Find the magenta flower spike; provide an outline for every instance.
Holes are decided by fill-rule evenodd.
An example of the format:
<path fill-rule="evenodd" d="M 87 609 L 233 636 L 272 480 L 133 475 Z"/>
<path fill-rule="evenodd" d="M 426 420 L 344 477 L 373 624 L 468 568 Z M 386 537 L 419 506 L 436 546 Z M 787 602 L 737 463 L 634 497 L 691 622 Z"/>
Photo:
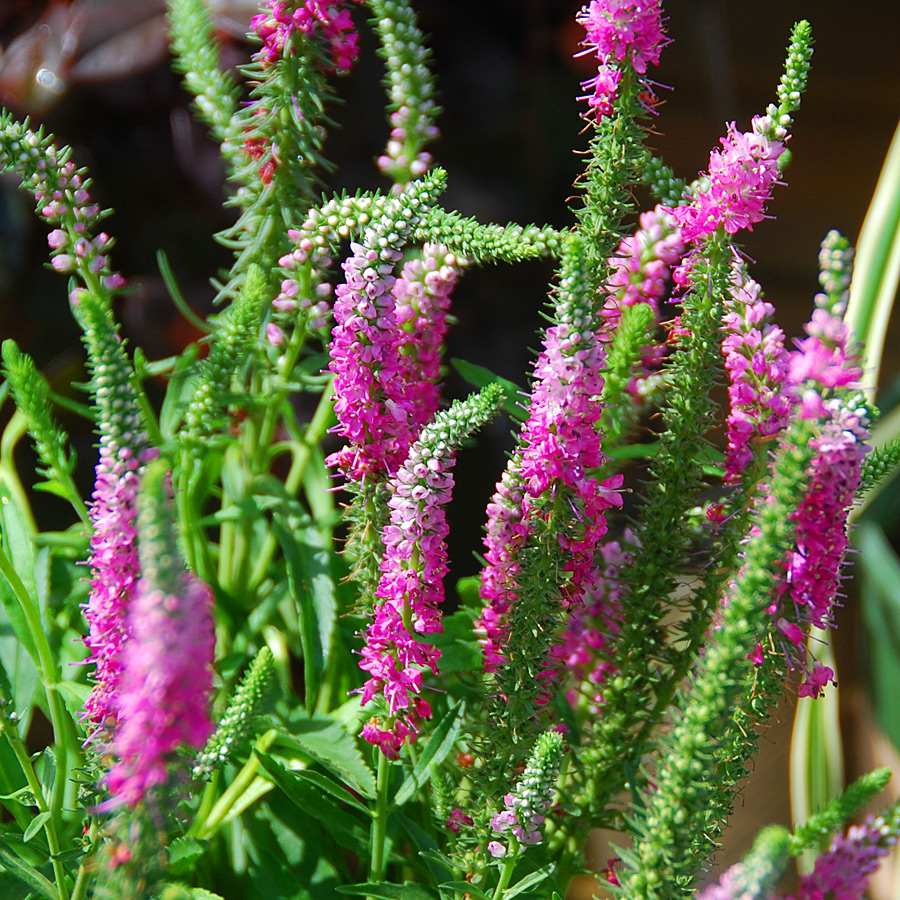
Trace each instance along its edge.
<path fill-rule="evenodd" d="M 83 641 L 88 650 L 87 664 L 94 666 L 92 691 L 85 705 L 84 714 L 94 729 L 90 739 L 114 726 L 118 718 L 117 700 L 122 668 L 122 650 L 128 636 L 126 618 L 140 571 L 137 549 L 137 497 L 144 465 L 159 452 L 150 446 L 142 425 L 136 395 L 130 380 L 131 369 L 111 315 L 105 303 L 86 291 L 80 291 L 73 312 L 84 330 L 100 431 L 100 452 L 90 513 L 93 530 L 90 546 L 91 589 L 84 611 L 89 630 Z"/>
<path fill-rule="evenodd" d="M 765 218 L 765 207 L 778 180 L 778 160 L 786 150 L 783 141 L 773 139 L 764 131 L 768 121 L 755 116 L 752 131 L 744 133 L 738 132 L 733 123 L 729 125 L 727 136 L 721 139 L 722 150 L 713 150 L 710 155 L 708 176 L 700 181 L 691 202 L 674 208 L 671 213 L 681 228 L 682 237 L 685 241 L 694 242 L 711 235 L 721 226 L 727 234 L 732 235 L 743 229 L 752 230 L 752 226 Z"/>
<path fill-rule="evenodd" d="M 788 360 L 789 380 L 797 397 L 796 412 L 803 418 L 820 420 L 823 427 L 812 443 L 815 453 L 808 470 L 808 489 L 795 514 L 795 548 L 785 562 L 785 576 L 780 588 L 782 606 L 777 623 L 791 663 L 798 665 L 807 675 L 799 690 L 800 696 L 817 696 L 834 675 L 828 668 L 815 664 L 809 671 L 805 646 L 805 631 L 797 622 L 824 628 L 832 624 L 833 607 L 840 587 L 841 569 L 848 549 L 847 518 L 858 488 L 862 464 L 868 451 L 869 413 L 863 394 L 853 391 L 862 376 L 859 360 L 849 345 L 851 330 L 841 317 L 820 306 L 806 328 L 808 337 L 800 342 Z M 794 609 L 785 609 L 784 603 L 791 603 Z"/>
<path fill-rule="evenodd" d="M 554 648 L 554 658 L 566 671 L 568 680 L 567 699 L 572 707 L 576 706 L 580 694 L 586 693 L 590 714 L 602 716 L 603 686 L 614 668 L 609 661 L 612 646 L 620 629 L 627 589 L 620 576 L 620 572 L 633 561 L 633 556 L 617 541 L 608 541 L 599 546 L 595 559 L 595 567 L 591 577 L 585 584 L 581 594 L 569 609 L 565 629 L 560 644 Z M 625 536 L 626 542 L 633 545 L 636 537 L 628 530 Z"/>
<path fill-rule="evenodd" d="M 209 712 L 215 644 L 212 593 L 208 585 L 184 569 L 176 543 L 171 509 L 168 467 L 163 460 L 148 466 L 140 499 L 139 531 L 142 572 L 127 618 L 129 638 L 121 653 L 121 676 L 117 693 L 118 725 L 110 748 L 117 760 L 105 780 L 111 798 L 101 807 L 107 811 L 123 806 L 133 808 L 169 781 L 179 748 L 201 749 L 214 728 Z"/>
<path fill-rule="evenodd" d="M 623 64 L 627 64 L 640 76 L 646 75 L 648 65 L 658 65 L 662 49 L 669 43 L 664 32 L 665 21 L 659 0 L 592 0 L 575 18 L 586 30 L 582 54 L 594 53 L 599 61 L 598 74 L 581 85 L 591 92 L 580 99 L 586 100 L 597 118 L 611 115 L 623 72 Z"/>
<path fill-rule="evenodd" d="M 559 504 L 554 502 L 559 496 L 573 524 L 559 531 L 558 544 L 564 554 L 563 570 L 568 574 L 561 601 L 565 604 L 575 602 L 593 574 L 595 548 L 606 533 L 605 510 L 621 504 L 621 474 L 600 481 L 590 472 L 603 464 L 598 427 L 602 413 L 603 368 L 606 350 L 596 329 L 602 320 L 595 312 L 581 272 L 580 239 L 569 236 L 553 323 L 546 331 L 542 351 L 535 364 L 529 415 L 520 432 L 519 445 L 488 507 L 485 566 L 482 572 L 481 599 L 487 602 L 476 625 L 483 648 L 485 671 L 496 671 L 509 660 L 504 646 L 508 632 L 507 620 L 518 598 L 519 552 L 540 519 L 548 517 Z M 542 678 L 552 678 L 550 659 Z"/>
<path fill-rule="evenodd" d="M 673 271 L 683 258 L 685 251 L 679 228 L 668 209 L 658 204 L 654 209 L 641 213 L 639 226 L 633 234 L 621 240 L 615 256 L 608 260 L 612 270 L 608 283 L 610 294 L 601 312 L 606 322 L 606 330 L 612 332 L 618 327 L 622 309 L 641 304 L 650 306 L 658 321 L 660 301 L 664 299 L 671 283 Z M 636 394 L 638 380 L 658 368 L 665 351 L 665 344 L 648 343 L 643 352 L 642 371 L 638 370 L 628 389 L 632 395 Z"/>
<path fill-rule="evenodd" d="M 358 35 L 344 0 L 269 0 L 267 12 L 259 13 L 252 18 L 251 25 L 263 42 L 263 46 L 257 53 L 261 60 L 270 64 L 282 57 L 293 33 L 319 34 L 328 45 L 334 68 L 339 71 L 349 70 L 358 56 Z"/>
<path fill-rule="evenodd" d="M 788 381 L 789 352 L 784 345 L 784 333 L 772 321 L 775 308 L 763 300 L 759 284 L 747 276 L 742 265 L 736 261 L 732 264 L 732 285 L 723 322 L 724 337 L 722 348 L 729 380 L 729 395 L 730 407 L 727 422 L 728 443 L 724 465 L 726 482 L 737 482 L 753 458 L 754 448 L 760 440 L 777 435 L 788 422 L 796 399 Z"/>
<path fill-rule="evenodd" d="M 351 255 L 343 264 L 345 282 L 337 287 L 334 308 L 335 325 L 329 350 L 334 377 L 335 412 L 338 422 L 335 431 L 348 440 L 344 448 L 328 457 L 327 464 L 336 466 L 349 481 L 359 483 L 367 479 L 382 481 L 399 469 L 417 435 L 419 374 L 400 352 L 409 342 L 408 334 L 398 327 L 397 304 L 393 292 L 396 279 L 394 270 L 401 257 L 400 249 L 418 220 L 414 210 L 440 190 L 441 178 L 431 177 L 411 183 L 403 194 L 388 201 L 380 218 L 366 229 L 362 243 L 351 243 Z"/>
<path fill-rule="evenodd" d="M 385 715 L 373 717 L 362 730 L 363 737 L 391 758 L 396 758 L 405 739 L 414 740 L 421 720 L 431 718 L 430 706 L 421 696 L 424 670 L 436 673 L 440 651 L 418 637 L 441 632 L 441 604 L 444 598 L 443 578 L 448 573 L 445 507 L 451 496 L 454 482 L 452 474 L 458 444 L 495 414 L 503 398 L 499 388 L 493 384 L 477 395 L 455 403 L 426 426 L 396 476 L 388 483 L 390 520 L 382 535 L 385 548 L 373 622 L 367 629 L 360 668 L 370 676 L 361 690 L 363 706 L 378 696 L 383 699 Z"/>
<path fill-rule="evenodd" d="M 441 352 L 448 325 L 447 318 L 452 292 L 461 273 L 461 267 L 456 255 L 439 244 L 424 244 L 421 258 L 415 258 L 405 263 L 399 276 L 393 284 L 392 292 L 395 300 L 395 319 L 400 332 L 397 349 L 407 372 L 406 378 L 415 388 L 411 393 L 412 406 L 410 414 L 414 427 L 422 427 L 432 420 L 440 405 Z"/>

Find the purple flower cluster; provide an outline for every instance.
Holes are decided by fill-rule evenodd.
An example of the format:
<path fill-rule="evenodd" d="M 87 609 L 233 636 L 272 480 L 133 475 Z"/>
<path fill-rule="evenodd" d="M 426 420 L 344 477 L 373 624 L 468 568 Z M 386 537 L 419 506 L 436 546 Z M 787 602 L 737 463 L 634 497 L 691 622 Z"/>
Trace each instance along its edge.
<path fill-rule="evenodd" d="M 461 439 L 486 421 L 499 404 L 499 391 L 489 389 L 483 394 L 455 404 L 448 410 L 438 414 L 411 449 L 406 461 L 388 484 L 390 521 L 381 534 L 385 548 L 373 622 L 366 631 L 360 668 L 371 675 L 361 690 L 363 706 L 381 695 L 385 701 L 387 720 L 375 716 L 364 726 L 363 737 L 394 759 L 405 739 L 414 740 L 421 719 L 431 718 L 430 705 L 420 696 L 424 668 L 436 673 L 440 650 L 418 638 L 441 631 L 441 613 L 439 607 L 444 598 L 443 579 L 448 571 L 446 540 L 448 532 L 445 511 L 454 483 L 452 472 L 455 450 Z"/>
<path fill-rule="evenodd" d="M 882 817 L 870 818 L 865 825 L 850 826 L 846 834 L 838 835 L 833 839 L 828 851 L 817 856 L 813 872 L 802 877 L 798 891 L 784 900 L 860 900 L 866 892 L 871 875 L 876 871 L 882 858 L 889 854 L 898 841 L 896 830 Z"/>
<path fill-rule="evenodd" d="M 367 629 L 360 667 L 370 675 L 362 690 L 362 704 L 366 705 L 377 695 L 383 695 L 390 720 L 385 728 L 375 717 L 365 725 L 363 735 L 366 740 L 380 747 L 387 756 L 395 759 L 405 738 L 414 739 L 418 722 L 431 716 L 430 705 L 419 696 L 422 688 L 422 668 L 437 672 L 438 649 L 417 639 L 416 635 L 432 634 L 441 631 L 441 617 L 438 605 L 444 600 L 443 579 L 448 572 L 446 543 L 448 531 L 444 509 L 453 488 L 452 457 L 432 453 L 430 448 L 415 444 L 407 461 L 390 483 L 390 522 L 383 532 L 385 551 L 373 622 Z"/>
<path fill-rule="evenodd" d="M 772 345 L 778 354 L 777 363 L 770 371 L 771 381 L 767 388 L 790 401 L 792 414 L 822 423 L 810 445 L 814 452 L 807 474 L 808 486 L 794 516 L 795 529 L 794 548 L 784 561 L 784 574 L 778 585 L 779 598 L 771 608 L 790 665 L 798 667 L 806 676 L 799 689 L 800 696 L 817 696 L 834 675 L 831 669 L 810 658 L 806 648 L 806 626 L 829 627 L 833 608 L 840 584 L 840 572 L 848 547 L 847 516 L 858 488 L 862 463 L 869 449 L 867 445 L 869 416 L 863 395 L 852 391 L 863 374 L 858 359 L 848 346 L 852 334 L 848 325 L 826 308 L 819 307 L 806 327 L 808 335 L 786 359 L 780 349 L 780 332 Z M 735 440 L 731 449 L 732 471 L 737 472 L 739 443 Z M 751 657 L 756 664 L 762 663 L 762 651 L 760 647 Z M 757 301 L 760 311 L 767 317 L 764 305 Z"/>
<path fill-rule="evenodd" d="M 504 648 L 507 632 L 506 617 L 516 598 L 516 577 L 519 570 L 518 554 L 530 530 L 524 520 L 524 490 L 521 478 L 521 455 L 516 453 L 511 459 L 487 507 L 486 535 L 484 541 L 486 566 L 482 569 L 480 597 L 488 602 L 475 625 L 482 645 L 484 670 L 489 673 L 497 671 L 507 660 Z"/>
<path fill-rule="evenodd" d="M 577 15 L 577 21 L 585 28 L 584 53 L 594 52 L 600 62 L 598 74 L 582 85 L 592 93 L 585 97 L 595 115 L 600 117 L 611 114 L 622 73 L 621 64 L 627 60 L 633 70 L 640 75 L 646 75 L 648 64 L 658 65 L 661 51 L 669 42 L 664 33 L 664 19 L 659 0 L 593 0 Z"/>
<path fill-rule="evenodd" d="M 726 335 L 722 343 L 722 350 L 729 379 L 729 395 L 730 407 L 727 422 L 728 445 L 724 465 L 726 482 L 737 482 L 754 456 L 754 442 L 778 434 L 789 420 L 796 399 L 788 384 L 789 351 L 785 348 L 783 331 L 772 322 L 774 307 L 762 299 L 760 285 L 748 277 L 740 264 L 736 261 L 732 267 L 732 287 L 725 305 L 727 311 L 723 320 L 723 330 Z"/>
<path fill-rule="evenodd" d="M 673 270 L 680 263 L 685 251 L 679 228 L 669 210 L 658 204 L 654 209 L 641 213 L 639 226 L 633 235 L 623 238 L 619 245 L 616 255 L 608 260 L 612 270 L 608 283 L 610 294 L 601 312 L 606 322 L 606 330 L 613 333 L 621 317 L 621 309 L 641 304 L 650 305 L 658 319 L 660 302 L 666 295 Z M 628 391 L 635 393 L 637 379 L 657 368 L 664 352 L 664 345 L 648 343 L 644 350 L 641 371 L 637 371 Z"/>
<path fill-rule="evenodd" d="M 272 64 L 281 57 L 293 32 L 299 32 L 307 34 L 319 33 L 328 44 L 335 69 L 342 72 L 350 69 L 358 54 L 358 35 L 354 29 L 353 22 L 343 0 L 272 0 L 268 1 L 269 10 L 254 16 L 251 21 L 251 26 L 262 40 L 264 45 L 258 53 L 259 59 Z"/>
<path fill-rule="evenodd" d="M 212 687 L 211 662 L 214 656 L 215 640 L 211 590 L 205 583 L 185 571 L 177 593 L 167 593 L 144 578 L 138 584 L 128 617 L 130 637 L 122 652 L 122 676 L 117 699 L 119 724 L 111 747 L 118 760 L 106 777 L 111 799 L 105 808 L 134 807 L 155 787 L 166 782 L 172 753 L 180 746 L 201 749 L 214 728 L 206 706 Z"/>
<path fill-rule="evenodd" d="M 455 277 L 446 252 L 432 247 L 419 265 L 411 263 L 398 280 L 393 272 L 401 257 L 399 250 L 418 220 L 415 212 L 438 187 L 436 178 L 413 182 L 402 195 L 387 202 L 378 219 L 366 228 L 361 243 L 351 242 L 351 255 L 343 262 L 344 282 L 337 287 L 333 313 L 335 322 L 329 349 L 334 380 L 336 429 L 349 443 L 326 460 L 355 484 L 372 479 L 383 481 L 399 469 L 422 426 L 434 415 L 436 398 L 431 390 L 422 391 L 422 382 L 438 377 L 437 352 L 445 332 L 447 299 Z M 411 331 L 418 326 L 426 332 L 420 355 Z"/>
<path fill-rule="evenodd" d="M 679 229 L 669 209 L 658 204 L 654 209 L 643 212 L 639 219 L 639 226 L 633 235 L 623 238 L 614 257 L 608 260 L 613 270 L 608 282 L 611 297 L 602 313 L 612 327 L 618 320 L 618 309 L 647 302 L 658 314 L 658 303 L 666 294 L 671 272 L 684 255 L 684 246 Z"/>
<path fill-rule="evenodd" d="M 721 139 L 722 150 L 713 150 L 710 155 L 708 177 L 702 180 L 689 204 L 673 208 L 670 212 L 681 227 L 683 241 L 694 242 L 713 234 L 721 225 L 730 236 L 743 229 L 752 230 L 752 226 L 765 218 L 765 206 L 778 179 L 778 161 L 785 150 L 784 142 L 771 139 L 760 131 L 760 118 L 755 117 L 753 131 L 746 133 L 737 132 L 733 123 L 728 128 L 728 135 Z"/>
<path fill-rule="evenodd" d="M 793 618 L 823 628 L 831 624 L 832 609 L 840 584 L 840 571 L 849 545 L 846 520 L 858 487 L 861 467 L 868 449 L 868 415 L 860 395 L 848 398 L 832 398 L 823 402 L 816 391 L 825 425 L 813 443 L 815 454 L 808 472 L 809 486 L 796 513 L 795 548 L 785 562 L 786 574 L 782 589 L 796 609 Z M 816 664 L 799 690 L 800 696 L 817 696 L 834 674 L 826 667 Z M 803 630 L 781 617 L 778 623 L 781 632 L 805 659 Z"/>

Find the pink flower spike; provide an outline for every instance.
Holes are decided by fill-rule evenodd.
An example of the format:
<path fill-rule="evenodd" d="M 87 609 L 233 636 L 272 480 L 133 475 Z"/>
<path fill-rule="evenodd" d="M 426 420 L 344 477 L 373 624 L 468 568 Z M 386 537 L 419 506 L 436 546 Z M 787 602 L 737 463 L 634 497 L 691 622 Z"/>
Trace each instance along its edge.
<path fill-rule="evenodd" d="M 206 584 L 188 573 L 184 573 L 178 594 L 167 594 L 143 578 L 139 584 L 129 620 L 131 636 L 123 655 L 123 673 L 118 704 L 120 723 L 111 747 L 119 760 L 108 774 L 107 785 L 112 798 L 107 810 L 123 805 L 132 808 L 168 779 L 168 768 L 174 752 L 181 747 L 200 749 L 213 730 L 208 708 L 208 699 L 212 686 L 211 663 L 214 655 L 215 641 L 211 590 Z"/>

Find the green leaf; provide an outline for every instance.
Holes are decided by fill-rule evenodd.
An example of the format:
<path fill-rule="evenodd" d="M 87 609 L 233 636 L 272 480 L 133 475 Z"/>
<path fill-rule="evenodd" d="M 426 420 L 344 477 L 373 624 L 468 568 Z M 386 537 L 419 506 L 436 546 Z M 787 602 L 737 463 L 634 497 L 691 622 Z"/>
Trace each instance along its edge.
<path fill-rule="evenodd" d="M 51 860 L 68 863 L 83 859 L 86 854 L 86 850 L 81 846 L 72 847 L 50 856 Z"/>
<path fill-rule="evenodd" d="M 35 768 L 41 783 L 45 797 L 49 799 L 53 790 L 57 775 L 56 756 L 53 747 L 47 747 L 42 752 Z"/>
<path fill-rule="evenodd" d="M 359 852 L 366 852 L 368 845 L 369 832 L 368 824 L 363 824 L 356 815 L 344 809 L 313 782 L 288 769 L 271 756 L 256 750 L 255 752 L 266 773 L 283 792 L 291 802 L 335 836 L 341 835 L 351 848 Z"/>
<path fill-rule="evenodd" d="M 155 895 L 156 900 L 225 900 L 221 896 L 205 889 L 199 888 L 189 888 L 183 885 L 172 883 L 167 883 L 162 885 Z"/>
<path fill-rule="evenodd" d="M 292 732 L 289 736 L 280 733 L 275 746 L 296 750 L 318 762 L 359 793 L 370 799 L 375 798 L 376 786 L 374 774 L 364 760 L 355 740 L 340 723 L 324 717 L 292 720 L 290 724 Z"/>
<path fill-rule="evenodd" d="M 91 687 L 88 685 L 67 681 L 58 683 L 56 688 L 73 718 L 78 719 L 91 692 Z"/>
<path fill-rule="evenodd" d="M 437 845 L 433 838 L 413 820 L 401 814 L 397 814 L 397 819 L 410 838 L 415 848 L 425 864 L 430 875 L 436 883 L 440 883 L 451 877 L 453 871 L 443 862 L 436 862 L 431 854 L 437 850 Z"/>
<path fill-rule="evenodd" d="M 41 813 L 34 817 L 26 829 L 22 837 L 23 841 L 27 843 L 41 831 L 51 816 L 49 810 Z"/>
<path fill-rule="evenodd" d="M 183 410 L 193 395 L 199 349 L 196 345 L 189 345 L 177 360 L 168 385 L 159 416 L 159 427 L 162 434 L 167 440 L 173 439 L 183 419 Z"/>
<path fill-rule="evenodd" d="M 527 393 L 515 383 L 495 374 L 485 367 L 456 358 L 452 358 L 451 365 L 466 382 L 480 389 L 492 383 L 498 383 L 503 389 L 505 399 L 502 408 L 510 417 L 517 421 L 524 421 L 528 415 L 528 410 L 522 404 L 527 398 Z"/>
<path fill-rule="evenodd" d="M 449 711 L 432 732 L 412 772 L 403 783 L 394 797 L 394 807 L 401 806 L 415 795 L 430 779 L 432 773 L 451 752 L 461 729 L 465 703 L 459 703 Z"/>
<path fill-rule="evenodd" d="M 858 562 L 863 576 L 862 611 L 871 650 L 869 657 L 869 676 L 871 680 L 874 711 L 879 724 L 896 747 L 900 748 L 900 692 L 895 688 L 900 682 L 900 562 L 880 528 L 865 522 L 858 530 L 854 540 L 862 552 Z"/>
<path fill-rule="evenodd" d="M 6 487 L 0 486 L 0 531 L 2 535 L 2 548 L 15 567 L 15 571 L 25 590 L 36 603 L 37 597 L 34 570 L 35 556 L 33 544 L 22 513 Z M 0 576 L 0 600 L 3 604 L 8 622 L 17 640 L 24 646 L 32 660 L 37 661 L 37 653 L 22 606 L 16 597 L 13 587 L 5 577 Z M 12 667 L 6 658 L 4 664 L 14 683 L 18 685 L 19 664 L 14 660 Z M 18 695 L 14 698 L 18 706 L 23 706 L 23 700 Z"/>
<path fill-rule="evenodd" d="M 0 837 L 0 862 L 5 868 L 8 874 L 14 877 L 29 887 L 31 891 L 49 900 L 60 900 L 55 886 L 43 875 L 39 871 L 19 857 L 4 840 Z"/>
<path fill-rule="evenodd" d="M 386 883 L 367 883 L 354 885 L 335 887 L 337 892 L 343 894 L 368 896 L 377 900 L 435 900 L 435 895 L 421 886 L 414 884 L 397 885 Z"/>
<path fill-rule="evenodd" d="M 29 889 L 23 882 L 4 872 L 0 872 L 0 896 L 5 900 L 25 900 L 29 895 L 34 896 Z"/>
<path fill-rule="evenodd" d="M 514 885 L 506 889 L 503 894 L 503 900 L 511 900 L 515 897 L 536 886 L 551 876 L 555 865 L 551 864 L 535 871 L 526 876 Z"/>
<path fill-rule="evenodd" d="M 469 894 L 475 900 L 492 900 L 488 895 L 476 887 L 465 881 L 448 881 L 439 885 L 442 895 L 452 895 L 448 900 L 455 900 L 455 895 L 459 893 Z"/>
<path fill-rule="evenodd" d="M 194 862 L 205 854 L 209 848 L 210 842 L 206 840 L 201 840 L 189 835 L 184 835 L 172 841 L 168 847 L 169 865 L 183 872 Z"/>
<path fill-rule="evenodd" d="M 355 797 L 342 785 L 320 772 L 307 770 L 296 772 L 298 777 L 311 783 L 343 804 L 350 806 L 368 816 L 372 815 L 371 811 Z"/>
<path fill-rule="evenodd" d="M 872 389 L 878 382 L 878 375 L 885 343 L 886 333 L 900 278 L 900 125 L 897 126 L 858 239 L 849 302 L 845 318 L 864 347 L 863 370 L 863 384 Z"/>
<path fill-rule="evenodd" d="M 620 461 L 632 459 L 653 458 L 658 454 L 661 447 L 659 442 L 624 445 L 611 447 L 606 450 L 607 455 L 614 460 Z"/>
<path fill-rule="evenodd" d="M 442 632 L 421 636 L 422 642 L 432 644 L 441 650 L 441 669 L 443 673 L 480 671 L 482 666 L 482 650 L 475 635 L 473 627 L 475 607 L 464 607 L 451 615 L 444 617 Z"/>
<path fill-rule="evenodd" d="M 304 529 L 302 541 L 298 540 L 279 515 L 273 519 L 273 530 L 283 550 L 286 562 L 290 589 L 296 601 L 300 619 L 300 631 L 303 654 L 306 710 L 310 713 L 315 709 L 318 697 L 318 689 L 330 652 L 337 615 L 334 581 L 330 570 L 330 556 L 320 532 L 315 526 Z"/>

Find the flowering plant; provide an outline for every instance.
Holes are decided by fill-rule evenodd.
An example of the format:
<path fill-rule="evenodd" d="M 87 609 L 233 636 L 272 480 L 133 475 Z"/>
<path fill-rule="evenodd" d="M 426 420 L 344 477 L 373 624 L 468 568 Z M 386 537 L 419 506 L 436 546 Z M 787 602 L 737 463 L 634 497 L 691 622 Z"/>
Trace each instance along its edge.
<path fill-rule="evenodd" d="M 69 277 L 69 306 L 84 336 L 91 408 L 58 394 L 14 341 L 3 342 L 4 399 L 16 404 L 3 441 L 0 584 L 7 635 L 0 643 L 0 884 L 9 898 L 367 898 L 559 898 L 584 867 L 583 842 L 599 826 L 619 831 L 619 848 L 595 891 L 639 898 L 770 898 L 793 857 L 809 851 L 815 860 L 793 897 L 857 897 L 900 833 L 897 805 L 864 825 L 845 825 L 889 780 L 883 769 L 834 794 L 794 830 L 766 828 L 746 858 L 707 887 L 712 857 L 767 718 L 785 690 L 811 701 L 832 689 L 835 673 L 819 649 L 840 592 L 851 507 L 900 463 L 900 444 L 871 449 L 873 375 L 879 355 L 890 268 L 869 265 L 851 282 L 853 249 L 834 231 L 822 242 L 821 288 L 803 338 L 791 350 L 737 240 L 768 217 L 773 191 L 785 180 L 790 134 L 811 65 L 811 26 L 796 24 L 774 101 L 746 126 L 730 125 L 698 179 L 682 182 L 646 144 L 658 87 L 649 76 L 668 40 L 659 2 L 591 0 L 576 17 L 597 72 L 581 86 L 590 141 L 569 228 L 483 224 L 439 204 L 448 177 L 425 149 L 438 133 L 429 51 L 407 0 L 367 0 L 387 72 L 391 136 L 378 164 L 391 187 L 353 194 L 321 194 L 330 168 L 322 156 L 332 78 L 355 64 L 362 4 L 335 0 L 271 0 L 252 21 L 258 46 L 244 72 L 248 93 L 219 66 L 211 22 L 202 0 L 169 0 L 172 50 L 200 116 L 220 145 L 239 215 L 219 240 L 234 251 L 234 266 L 216 282 L 219 313 L 198 320 L 166 270 L 172 299 L 205 335 L 175 357 L 152 361 L 120 339 L 114 301 L 127 290 L 87 174 L 52 138 L 5 113 L 0 120 L 0 167 L 17 175 L 48 229 L 51 268 Z M 441 395 L 442 357 L 454 287 L 470 267 L 539 257 L 557 261 L 540 349 L 524 391 L 472 365 L 459 365 L 476 392 L 451 402 Z M 488 500 L 481 572 L 468 578 L 451 568 L 447 544 L 456 455 L 477 431 L 502 414 L 515 422 L 515 444 Z M 60 530 L 40 530 L 10 448 L 28 431 L 36 447 L 41 488 L 69 503 L 73 523 Z M 99 460 L 87 502 L 55 406 L 84 413 L 99 434 Z M 53 737 L 36 747 L 35 711 L 48 718 Z M 655 207 L 639 214 L 633 188 L 651 192 Z M 444 593 L 454 571 L 459 603 Z M 859 261 L 885 257 L 865 244 Z M 728 385 L 724 412 L 714 389 Z"/>

